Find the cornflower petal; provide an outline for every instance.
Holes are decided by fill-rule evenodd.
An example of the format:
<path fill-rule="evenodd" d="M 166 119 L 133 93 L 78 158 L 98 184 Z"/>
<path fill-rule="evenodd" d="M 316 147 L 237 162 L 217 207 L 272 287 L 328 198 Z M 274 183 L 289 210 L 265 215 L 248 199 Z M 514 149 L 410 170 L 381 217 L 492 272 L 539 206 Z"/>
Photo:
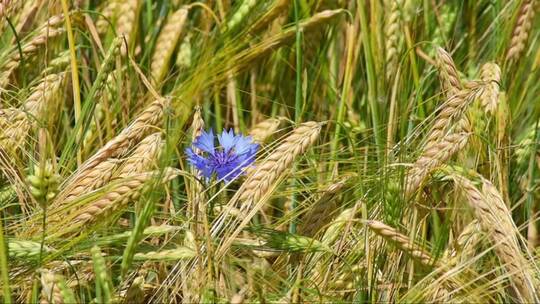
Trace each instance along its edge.
<path fill-rule="evenodd" d="M 209 172 L 209 160 L 195 153 L 192 149 L 192 148 L 187 147 L 185 150 L 186 155 L 188 160 L 191 164 L 193 166 L 199 170 L 207 177 L 205 173 Z M 210 171 L 210 176 L 211 174 L 211 169 Z"/>
<path fill-rule="evenodd" d="M 200 136 L 196 138 L 194 142 L 193 141 L 193 146 L 205 152 L 212 154 L 215 152 L 214 141 L 214 136 L 213 131 L 211 128 L 208 133 L 203 130 Z"/>
<path fill-rule="evenodd" d="M 235 146 L 239 136 L 235 136 L 235 135 L 232 129 L 228 130 L 230 131 L 223 130 L 221 135 L 218 135 L 218 140 L 220 144 L 223 148 L 225 153 L 229 153 Z"/>
<path fill-rule="evenodd" d="M 242 136 L 237 136 L 235 142 L 234 148 L 236 153 L 241 154 L 248 152 L 251 149 L 255 146 L 258 148 L 258 144 L 254 144 L 252 139 L 251 136 L 244 137 Z"/>

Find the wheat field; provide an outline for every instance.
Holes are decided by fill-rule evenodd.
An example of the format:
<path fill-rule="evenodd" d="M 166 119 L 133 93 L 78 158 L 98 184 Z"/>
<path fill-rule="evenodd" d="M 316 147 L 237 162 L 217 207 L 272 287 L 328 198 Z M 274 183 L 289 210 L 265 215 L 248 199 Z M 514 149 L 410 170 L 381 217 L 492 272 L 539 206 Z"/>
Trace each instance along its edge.
<path fill-rule="evenodd" d="M 8 303 L 540 303 L 540 0 L 199 0 L 0 0 L 0 301 Z"/>

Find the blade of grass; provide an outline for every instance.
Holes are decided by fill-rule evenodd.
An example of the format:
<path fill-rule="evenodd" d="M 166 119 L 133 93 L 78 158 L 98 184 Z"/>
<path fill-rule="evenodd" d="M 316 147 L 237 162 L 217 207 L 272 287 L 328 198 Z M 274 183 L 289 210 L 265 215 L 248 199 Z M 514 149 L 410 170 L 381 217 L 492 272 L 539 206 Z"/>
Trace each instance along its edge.
<path fill-rule="evenodd" d="M 2 287 L 4 296 L 3 299 L 4 303 L 8 303 L 8 304 L 12 303 L 10 286 L 9 279 L 9 269 L 7 261 L 8 253 L 6 244 L 4 236 L 4 231 L 3 224 L 4 218 L 3 215 L 0 219 L 0 264 L 2 280 Z"/>
<path fill-rule="evenodd" d="M 72 28 L 71 19 L 68 7 L 67 0 L 61 0 L 62 9 L 64 14 L 70 53 L 72 87 L 73 91 L 74 107 L 74 112 L 75 122 L 78 121 L 81 114 L 81 108 L 80 85 L 79 80 L 77 60 L 74 36 Z M 77 151 L 77 159 L 78 165 L 82 163 L 81 149 L 79 148 Z M 76 136 L 77 140 L 83 135 L 79 132 Z"/>

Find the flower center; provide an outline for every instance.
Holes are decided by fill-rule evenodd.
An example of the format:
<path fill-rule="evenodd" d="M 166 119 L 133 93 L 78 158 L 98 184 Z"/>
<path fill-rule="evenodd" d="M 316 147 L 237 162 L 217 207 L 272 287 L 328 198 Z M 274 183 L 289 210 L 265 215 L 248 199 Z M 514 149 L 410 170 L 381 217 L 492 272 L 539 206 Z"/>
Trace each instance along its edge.
<path fill-rule="evenodd" d="M 224 165 L 228 164 L 231 160 L 231 156 L 232 158 L 234 156 L 234 152 L 232 150 L 228 152 L 230 153 L 225 153 L 225 151 L 216 151 L 214 154 L 214 159 L 216 164 L 219 165 Z"/>

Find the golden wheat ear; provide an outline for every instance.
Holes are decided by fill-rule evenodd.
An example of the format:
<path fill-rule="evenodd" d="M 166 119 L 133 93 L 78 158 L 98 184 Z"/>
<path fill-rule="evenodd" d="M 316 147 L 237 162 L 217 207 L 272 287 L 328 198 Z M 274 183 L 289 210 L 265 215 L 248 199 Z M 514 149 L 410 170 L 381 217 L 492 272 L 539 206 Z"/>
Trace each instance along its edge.
<path fill-rule="evenodd" d="M 151 67 L 150 67 L 152 79 L 154 86 L 158 86 L 166 75 L 168 70 L 169 63 L 178 42 L 183 34 L 189 11 L 185 6 L 176 11 L 168 17 L 166 22 L 161 31 L 157 39 L 154 53 L 151 60 Z"/>
<path fill-rule="evenodd" d="M 482 190 L 479 190 L 469 179 L 456 175 L 453 178 L 458 186 L 462 189 L 469 204 L 474 210 L 478 221 L 493 243 L 494 251 L 503 263 L 503 267 L 506 271 L 514 287 L 516 292 L 521 300 L 528 303 L 538 302 L 537 289 L 540 285 L 528 260 L 524 256 L 520 247 L 518 238 L 519 232 L 515 226 L 510 213 L 498 191 L 490 182 L 482 178 Z"/>
<path fill-rule="evenodd" d="M 516 23 L 513 31 L 511 40 L 508 49 L 506 59 L 508 61 L 516 61 L 524 50 L 526 46 L 527 40 L 533 23 L 535 12 L 535 0 L 525 0 L 522 4 L 520 9 Z"/>

